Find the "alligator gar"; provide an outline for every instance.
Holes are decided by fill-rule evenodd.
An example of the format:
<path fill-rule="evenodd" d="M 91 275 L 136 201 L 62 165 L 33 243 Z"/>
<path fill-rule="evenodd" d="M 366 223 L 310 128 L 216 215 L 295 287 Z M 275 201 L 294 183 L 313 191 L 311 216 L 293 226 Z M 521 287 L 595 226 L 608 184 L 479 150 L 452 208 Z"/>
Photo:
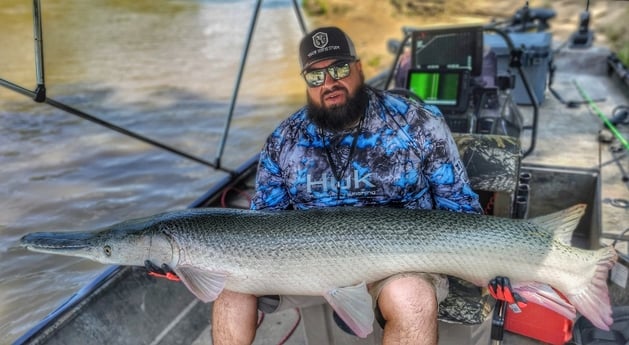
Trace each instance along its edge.
<path fill-rule="evenodd" d="M 507 276 L 515 283 L 536 282 L 547 284 L 560 291 L 581 314 L 601 329 L 608 329 L 613 322 L 606 281 L 609 270 L 617 258 L 612 246 L 589 251 L 566 244 L 584 212 L 585 205 L 576 205 L 568 209 L 528 220 L 430 210 L 414 210 L 391 208 L 332 208 L 277 212 L 214 208 L 179 210 L 139 219 L 125 221 L 94 232 L 53 232 L 31 233 L 21 239 L 21 245 L 33 251 L 81 257 L 107 264 L 144 266 L 145 260 L 170 266 L 194 295 L 206 302 L 214 301 L 223 289 L 256 295 L 277 294 L 323 296 L 358 336 L 366 337 L 372 330 L 373 316 L 372 302 L 365 285 L 400 272 L 430 272 L 456 276 L 482 287 L 496 276 Z"/>

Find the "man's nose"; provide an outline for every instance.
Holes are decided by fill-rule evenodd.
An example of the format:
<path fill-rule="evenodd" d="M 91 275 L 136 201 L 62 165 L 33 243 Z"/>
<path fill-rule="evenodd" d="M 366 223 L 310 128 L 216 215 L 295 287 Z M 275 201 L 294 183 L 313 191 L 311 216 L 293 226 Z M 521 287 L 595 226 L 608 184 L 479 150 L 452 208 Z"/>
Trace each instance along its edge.
<path fill-rule="evenodd" d="M 327 87 L 332 87 L 338 84 L 339 81 L 333 78 L 327 70 L 326 72 L 324 82 L 322 85 L 324 88 Z"/>

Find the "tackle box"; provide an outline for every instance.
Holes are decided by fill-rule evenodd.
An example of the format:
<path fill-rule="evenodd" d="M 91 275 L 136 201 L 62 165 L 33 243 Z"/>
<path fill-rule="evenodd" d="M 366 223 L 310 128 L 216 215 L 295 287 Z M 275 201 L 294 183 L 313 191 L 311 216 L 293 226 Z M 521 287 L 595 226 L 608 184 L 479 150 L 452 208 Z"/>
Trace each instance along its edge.
<path fill-rule="evenodd" d="M 552 34 L 548 32 L 534 32 L 530 33 L 509 33 L 508 35 L 512 41 L 515 48 L 520 48 L 523 52 L 521 60 L 523 72 L 537 100 L 538 104 L 541 104 L 545 98 L 545 94 L 546 86 L 549 74 L 550 65 L 552 61 Z M 502 75 L 506 74 L 508 69 L 515 77 L 515 88 L 513 89 L 512 96 L 515 102 L 522 105 L 531 105 L 532 103 L 517 68 L 510 67 L 511 54 L 506 41 L 502 36 L 495 34 L 491 34 L 485 33 L 483 36 L 484 46 L 496 54 L 497 64 L 497 75 Z"/>

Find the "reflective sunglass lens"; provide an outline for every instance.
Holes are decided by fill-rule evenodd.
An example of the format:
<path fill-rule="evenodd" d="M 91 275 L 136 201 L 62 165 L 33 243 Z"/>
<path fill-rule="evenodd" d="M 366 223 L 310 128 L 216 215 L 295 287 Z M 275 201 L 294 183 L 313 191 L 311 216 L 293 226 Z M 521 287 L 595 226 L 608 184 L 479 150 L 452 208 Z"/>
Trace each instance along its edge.
<path fill-rule="evenodd" d="M 316 87 L 321 86 L 325 82 L 326 72 L 335 80 L 339 80 L 348 77 L 350 73 L 350 66 L 348 62 L 342 62 L 334 65 L 319 69 L 310 71 L 304 73 L 304 78 L 307 83 L 310 87 Z"/>
<path fill-rule="evenodd" d="M 331 76 L 336 80 L 342 79 L 348 76 L 350 72 L 349 64 L 348 63 L 344 63 L 342 64 L 336 65 L 329 67 L 328 66 L 328 71 Z"/>
<path fill-rule="evenodd" d="M 312 71 L 305 73 L 304 77 L 308 85 L 313 86 L 319 86 L 323 84 L 325 79 L 325 71 L 323 70 L 315 70 L 317 71 Z"/>

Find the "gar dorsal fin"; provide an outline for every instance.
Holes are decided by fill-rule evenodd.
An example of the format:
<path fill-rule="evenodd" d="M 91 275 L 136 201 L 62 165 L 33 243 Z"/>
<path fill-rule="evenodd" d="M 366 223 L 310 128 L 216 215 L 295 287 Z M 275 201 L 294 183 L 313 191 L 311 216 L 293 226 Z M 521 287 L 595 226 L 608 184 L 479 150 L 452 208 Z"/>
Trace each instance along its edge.
<path fill-rule="evenodd" d="M 539 226 L 543 229 L 553 234 L 554 238 L 564 244 L 570 244 L 574 230 L 575 230 L 585 212 L 587 205 L 583 203 L 581 203 L 565 209 L 545 215 L 529 219 L 529 221 Z"/>

